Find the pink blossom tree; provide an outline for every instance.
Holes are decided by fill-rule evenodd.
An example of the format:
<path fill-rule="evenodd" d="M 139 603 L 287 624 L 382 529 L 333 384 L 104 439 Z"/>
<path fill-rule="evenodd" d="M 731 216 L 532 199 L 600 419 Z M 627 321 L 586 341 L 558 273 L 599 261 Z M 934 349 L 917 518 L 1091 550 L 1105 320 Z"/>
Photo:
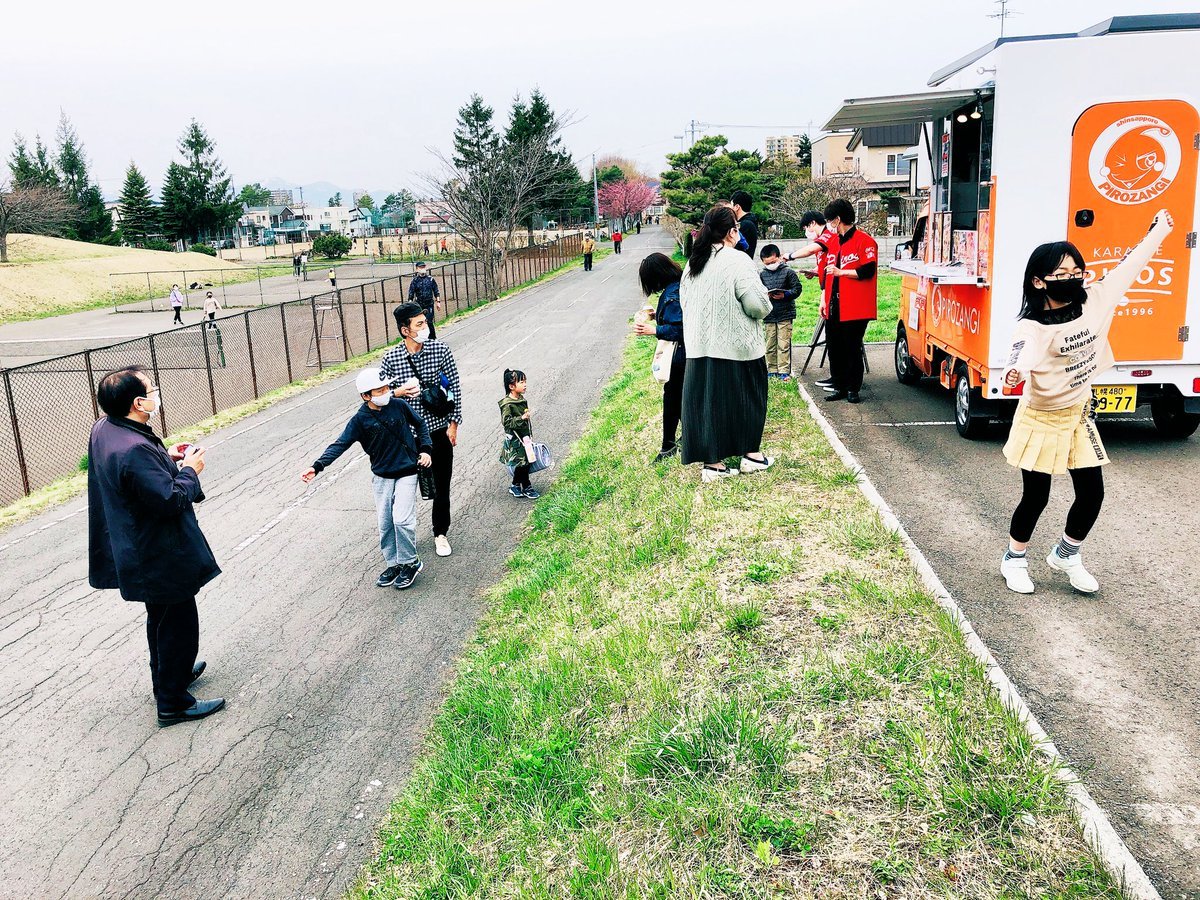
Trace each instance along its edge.
<path fill-rule="evenodd" d="M 658 199 L 655 191 L 643 181 L 627 179 L 610 183 L 600 188 L 598 198 L 600 211 L 604 216 L 620 220 L 624 227 L 630 218 L 639 216 Z"/>

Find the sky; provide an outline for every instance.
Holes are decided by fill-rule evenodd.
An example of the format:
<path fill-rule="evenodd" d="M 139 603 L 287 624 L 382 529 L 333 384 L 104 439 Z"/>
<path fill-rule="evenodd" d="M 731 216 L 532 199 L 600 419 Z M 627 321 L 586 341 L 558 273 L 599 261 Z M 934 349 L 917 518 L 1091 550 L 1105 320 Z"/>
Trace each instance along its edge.
<path fill-rule="evenodd" d="M 93 177 L 107 197 L 115 198 L 132 159 L 157 189 L 182 132 L 194 116 L 207 130 L 235 183 L 317 184 L 383 192 L 402 187 L 427 195 L 427 177 L 440 169 L 432 150 L 449 148 L 457 110 L 476 91 L 504 118 L 514 96 L 538 86 L 556 110 L 573 118 L 564 141 L 586 172 L 593 153 L 631 156 L 651 175 L 661 170 L 692 119 L 704 124 L 696 133 L 725 133 L 731 146 L 762 150 L 767 135 L 819 130 L 845 98 L 923 90 L 931 72 L 999 36 L 998 3 L 993 0 L 842 0 L 838 17 L 818 3 L 614 2 L 433 0 L 211 4 L 62 0 L 50 5 L 18 3 L 5 10 L 6 52 L 0 66 L 6 85 L 0 104 L 0 154 L 11 154 L 13 132 L 52 140 L 61 110 L 70 117 L 85 145 Z M 1118 14 L 1190 11 L 1178 4 L 1156 0 L 1011 0 L 1007 34 L 1074 32 Z"/>

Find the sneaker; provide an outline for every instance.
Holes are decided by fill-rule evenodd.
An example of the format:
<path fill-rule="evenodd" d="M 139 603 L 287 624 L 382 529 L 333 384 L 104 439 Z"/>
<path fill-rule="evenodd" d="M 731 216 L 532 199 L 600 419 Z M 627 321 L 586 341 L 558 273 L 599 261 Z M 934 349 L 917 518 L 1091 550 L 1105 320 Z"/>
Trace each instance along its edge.
<path fill-rule="evenodd" d="M 390 566 L 381 573 L 376 581 L 376 585 L 380 587 L 387 587 L 392 585 L 402 572 L 404 566 Z"/>
<path fill-rule="evenodd" d="M 510 486 L 509 490 L 511 495 L 515 498 L 520 499 L 524 497 L 524 489 L 520 486 L 515 484 Z"/>
<path fill-rule="evenodd" d="M 447 538 L 445 535 L 439 535 L 435 537 L 435 546 L 436 554 L 440 557 L 448 557 L 452 554 L 452 550 Z"/>
<path fill-rule="evenodd" d="M 423 562 L 418 558 L 415 563 L 402 566 L 401 574 L 398 576 L 393 585 L 396 590 L 404 590 L 412 586 L 417 576 L 423 569 Z"/>
<path fill-rule="evenodd" d="M 522 496 L 526 499 L 535 500 L 541 497 L 541 493 L 531 486 L 529 486 L 524 489 Z"/>
<path fill-rule="evenodd" d="M 790 382 L 792 379 L 792 375 L 785 373 L 781 373 L 777 376 L 781 382 Z"/>
<path fill-rule="evenodd" d="M 829 378 L 822 379 L 814 383 L 817 387 L 826 388 L 832 388 L 834 385 L 833 379 L 831 377 Z"/>
<path fill-rule="evenodd" d="M 1035 587 L 1028 573 L 1028 561 L 1026 557 L 1003 558 L 1000 568 L 1000 573 L 1004 578 L 1008 589 L 1017 593 L 1026 594 L 1034 593 Z"/>
<path fill-rule="evenodd" d="M 770 468 L 774 462 L 774 458 L 766 457 L 762 460 L 758 460 L 747 456 L 743 456 L 740 463 L 740 471 L 747 474 L 757 472 L 764 471 Z"/>
<path fill-rule="evenodd" d="M 716 469 L 705 465 L 702 469 L 702 483 L 710 483 L 718 481 L 725 478 L 736 476 L 740 473 L 737 468 L 727 467 L 723 469 Z"/>
<path fill-rule="evenodd" d="M 1087 594 L 1091 594 L 1099 591 L 1099 584 L 1096 578 L 1085 569 L 1082 560 L 1081 553 L 1077 553 L 1067 560 L 1059 556 L 1056 550 L 1052 550 L 1045 560 L 1051 569 L 1067 574 L 1071 585 L 1076 591 Z"/>

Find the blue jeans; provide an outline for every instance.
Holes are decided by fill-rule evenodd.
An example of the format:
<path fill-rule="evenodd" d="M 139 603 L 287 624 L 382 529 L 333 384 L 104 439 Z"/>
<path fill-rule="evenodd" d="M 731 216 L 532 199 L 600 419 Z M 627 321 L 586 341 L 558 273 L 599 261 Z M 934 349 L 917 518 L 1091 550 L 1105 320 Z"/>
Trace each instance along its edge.
<path fill-rule="evenodd" d="M 373 493 L 376 505 L 381 547 L 387 566 L 408 565 L 417 562 L 415 527 L 418 479 L 416 474 L 398 479 L 390 479 L 372 475 Z"/>

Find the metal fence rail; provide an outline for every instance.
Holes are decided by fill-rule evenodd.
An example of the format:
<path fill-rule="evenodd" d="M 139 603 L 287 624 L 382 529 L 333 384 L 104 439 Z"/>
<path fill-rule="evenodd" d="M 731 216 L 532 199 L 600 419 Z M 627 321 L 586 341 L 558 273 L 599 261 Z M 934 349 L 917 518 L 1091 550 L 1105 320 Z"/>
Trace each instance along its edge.
<path fill-rule="evenodd" d="M 133 364 L 144 365 L 161 388 L 163 401 L 151 424 L 162 437 L 358 355 L 383 347 L 398 338 L 391 311 L 406 299 L 413 276 L 406 274 L 360 283 L 306 298 L 250 308 L 218 319 L 216 328 L 195 324 L 0 371 L 0 506 L 83 469 L 90 427 L 101 414 L 96 396 L 97 383 L 107 372 Z M 576 235 L 557 242 L 509 252 L 500 271 L 499 288 L 502 292 L 532 280 L 581 255 L 581 239 Z M 442 303 L 440 319 L 482 303 L 484 278 L 479 260 L 442 264 L 432 272 L 439 281 Z"/>

